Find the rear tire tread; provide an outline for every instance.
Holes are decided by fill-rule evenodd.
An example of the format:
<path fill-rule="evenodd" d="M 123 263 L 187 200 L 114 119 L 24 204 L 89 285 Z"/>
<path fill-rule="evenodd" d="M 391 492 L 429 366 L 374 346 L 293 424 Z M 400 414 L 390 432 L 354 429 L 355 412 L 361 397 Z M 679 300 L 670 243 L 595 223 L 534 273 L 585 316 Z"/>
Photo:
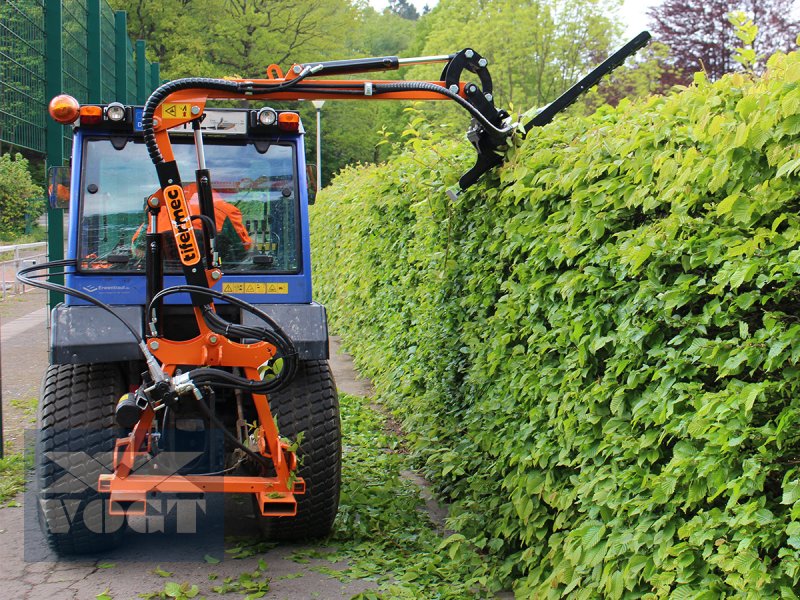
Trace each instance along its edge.
<path fill-rule="evenodd" d="M 43 532 L 52 549 L 59 554 L 66 555 L 96 553 L 112 549 L 121 543 L 125 526 L 123 517 L 111 517 L 106 514 L 107 503 L 103 502 L 100 514 L 89 515 L 89 526 L 84 520 L 84 510 L 91 502 L 108 498 L 91 487 L 71 494 L 50 487 L 62 483 L 68 474 L 62 467 L 45 456 L 50 452 L 60 453 L 75 452 L 74 465 L 85 465 L 83 453 L 93 456 L 102 453 L 112 453 L 117 435 L 114 413 L 116 401 L 125 390 L 121 372 L 115 364 L 76 364 L 72 365 L 51 365 L 45 374 L 41 395 L 36 463 L 38 483 L 37 508 Z M 66 515 L 62 500 L 81 500 L 71 520 Z M 111 533 L 96 533 L 115 523 L 120 525 Z"/>
<path fill-rule="evenodd" d="M 338 509 L 341 479 L 341 436 L 338 397 L 334 380 L 327 361 L 318 360 L 301 362 L 294 380 L 288 387 L 271 395 L 269 399 L 271 411 L 276 415 L 281 435 L 294 442 L 300 432 L 306 432 L 298 450 L 298 475 L 304 479 L 306 484 L 306 494 L 297 495 L 297 515 L 293 517 L 261 517 L 258 509 L 256 517 L 260 517 L 264 533 L 270 539 L 278 541 L 300 541 L 324 537 L 330 533 Z"/>

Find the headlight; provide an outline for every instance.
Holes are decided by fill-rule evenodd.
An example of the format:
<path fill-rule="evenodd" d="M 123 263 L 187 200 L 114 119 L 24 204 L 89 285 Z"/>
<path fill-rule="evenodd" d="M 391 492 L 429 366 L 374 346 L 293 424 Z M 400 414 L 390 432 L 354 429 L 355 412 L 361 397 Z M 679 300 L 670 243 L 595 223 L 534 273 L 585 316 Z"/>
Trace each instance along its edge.
<path fill-rule="evenodd" d="M 106 109 L 106 116 L 108 120 L 116 122 L 122 121 L 125 117 L 125 109 L 123 105 L 115 102 L 108 105 Z"/>
<path fill-rule="evenodd" d="M 270 108 L 263 108 L 258 111 L 257 117 L 259 125 L 269 126 L 273 125 L 277 120 L 277 115 L 276 111 Z"/>

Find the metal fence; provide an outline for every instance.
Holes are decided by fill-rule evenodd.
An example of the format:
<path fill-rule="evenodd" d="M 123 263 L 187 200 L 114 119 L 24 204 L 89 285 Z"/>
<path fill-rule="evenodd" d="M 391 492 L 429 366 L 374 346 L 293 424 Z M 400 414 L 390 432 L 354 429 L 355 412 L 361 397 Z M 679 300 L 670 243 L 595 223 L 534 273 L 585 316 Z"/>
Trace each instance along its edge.
<path fill-rule="evenodd" d="M 45 52 L 44 3 L 38 0 L 17 0 L 13 2 L 4 0 L 0 5 L 0 140 L 37 152 L 44 153 L 45 131 L 44 91 L 45 86 L 44 61 Z"/>
<path fill-rule="evenodd" d="M 159 64 L 146 61 L 144 40 L 138 40 L 133 44 L 127 34 L 127 14 L 123 11 L 114 11 L 105 0 L 0 0 L 0 147 L 26 150 L 29 154 L 45 156 L 47 166 L 63 165 L 71 153 L 72 130 L 47 118 L 47 104 L 50 98 L 65 92 L 73 96 L 81 103 L 104 103 L 119 101 L 128 104 L 143 104 L 150 92 L 160 84 Z M 50 261 L 63 258 L 64 234 L 61 209 L 48 208 L 48 244 Z M 62 294 L 50 293 L 51 305 L 63 300 Z M 52 279 L 60 283 L 60 275 Z"/>
<path fill-rule="evenodd" d="M 126 103 L 143 103 L 149 93 L 160 83 L 157 63 L 152 64 L 144 57 L 144 42 L 132 44 L 127 34 L 127 17 L 124 11 L 114 11 L 105 0 L 0 0 L 0 142 L 39 154 L 47 154 L 46 133 L 50 126 L 46 118 L 48 88 L 68 93 L 82 102 L 106 103 L 117 100 Z M 64 137 L 64 157 L 69 155 L 71 136 L 70 129 L 58 126 Z M 60 62 L 57 87 L 48 67 Z"/>
<path fill-rule="evenodd" d="M 15 275 L 21 268 L 44 262 L 46 258 L 46 242 L 33 243 L 5 246 L 0 246 L 0 299 L 5 300 L 7 296 L 27 292 L 26 286 L 16 280 Z"/>

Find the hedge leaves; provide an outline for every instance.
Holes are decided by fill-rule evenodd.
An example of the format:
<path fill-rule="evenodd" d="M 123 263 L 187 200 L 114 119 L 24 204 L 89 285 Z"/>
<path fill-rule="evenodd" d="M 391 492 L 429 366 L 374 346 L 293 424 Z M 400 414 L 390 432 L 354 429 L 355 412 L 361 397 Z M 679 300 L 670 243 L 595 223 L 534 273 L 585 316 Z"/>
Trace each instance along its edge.
<path fill-rule="evenodd" d="M 327 189 L 312 212 L 316 280 L 331 317 L 360 364 L 403 419 L 421 469 L 453 503 L 449 525 L 502 567 L 495 576 L 522 597 L 629 598 L 796 598 L 800 580 L 800 222 L 800 56 L 778 54 L 762 79 L 734 73 L 711 85 L 700 75 L 692 87 L 670 95 L 603 109 L 591 117 L 561 117 L 510 149 L 506 165 L 453 203 L 444 194 L 473 159 L 463 143 L 444 140 L 435 124 L 417 123 L 405 150 L 387 164 L 347 170 Z"/>

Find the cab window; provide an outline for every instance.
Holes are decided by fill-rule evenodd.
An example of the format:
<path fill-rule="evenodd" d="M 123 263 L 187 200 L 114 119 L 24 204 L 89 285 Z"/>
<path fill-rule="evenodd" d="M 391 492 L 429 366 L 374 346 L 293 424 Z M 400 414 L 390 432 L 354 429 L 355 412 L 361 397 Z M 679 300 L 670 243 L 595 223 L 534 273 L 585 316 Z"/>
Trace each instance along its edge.
<path fill-rule="evenodd" d="M 211 173 L 217 234 L 216 245 L 225 271 L 229 273 L 271 272 L 290 273 L 299 271 L 297 180 L 294 168 L 294 147 L 286 144 L 255 145 L 210 139 L 205 142 L 206 163 Z M 86 138 L 84 143 L 81 200 L 82 212 L 79 251 L 81 269 L 92 271 L 109 270 L 129 272 L 144 272 L 145 202 L 159 187 L 155 170 L 142 141 L 131 139 Z M 190 212 L 199 215 L 199 205 L 193 185 L 196 157 L 194 145 L 185 139 L 173 139 L 173 148 L 186 189 Z M 158 228 L 167 272 L 181 271 L 166 211 L 161 212 Z M 201 221 L 194 221 L 199 234 Z"/>

